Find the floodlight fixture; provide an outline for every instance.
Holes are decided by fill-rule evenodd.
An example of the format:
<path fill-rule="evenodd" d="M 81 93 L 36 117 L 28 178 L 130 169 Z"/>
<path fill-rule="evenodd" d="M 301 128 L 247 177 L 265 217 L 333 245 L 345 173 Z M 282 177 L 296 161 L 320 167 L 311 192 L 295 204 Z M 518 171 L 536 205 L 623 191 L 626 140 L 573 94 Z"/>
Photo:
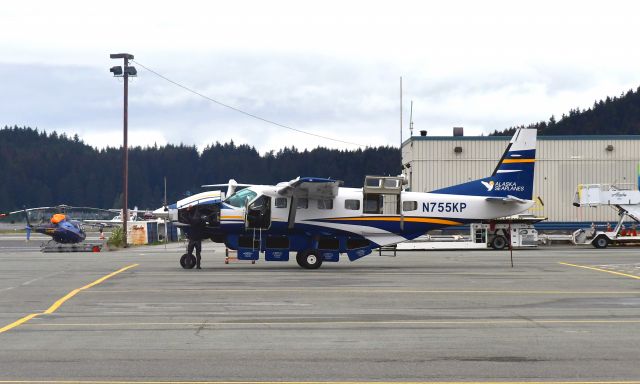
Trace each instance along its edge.
<path fill-rule="evenodd" d="M 126 53 L 119 53 L 117 54 L 110 54 L 110 58 L 113 59 L 121 59 L 132 60 L 134 59 L 134 55 Z"/>
<path fill-rule="evenodd" d="M 121 76 L 123 75 L 123 71 L 122 66 L 114 66 L 110 68 L 110 72 L 113 73 L 114 76 Z"/>
<path fill-rule="evenodd" d="M 136 68 L 132 66 L 128 66 L 126 69 L 126 73 L 130 76 L 137 76 L 137 72 Z"/>

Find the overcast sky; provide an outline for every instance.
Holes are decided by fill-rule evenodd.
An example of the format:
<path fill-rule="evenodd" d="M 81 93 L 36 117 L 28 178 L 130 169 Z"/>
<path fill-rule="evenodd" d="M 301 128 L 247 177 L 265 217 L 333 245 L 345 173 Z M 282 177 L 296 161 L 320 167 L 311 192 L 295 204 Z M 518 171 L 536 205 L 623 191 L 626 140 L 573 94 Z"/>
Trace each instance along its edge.
<path fill-rule="evenodd" d="M 415 131 L 426 129 L 430 135 L 450 135 L 453 126 L 463 126 L 467 136 L 560 116 L 574 107 L 588 108 L 597 100 L 640 86 L 640 53 L 637 28 L 640 3 L 631 1 L 328 1 L 127 1 L 21 1 L 4 4 L 0 17 L 0 125 L 25 125 L 78 135 L 88 144 L 99 147 L 122 145 L 122 80 L 112 78 L 108 68 L 121 63 L 109 59 L 109 53 L 124 52 L 135 54 L 135 60 L 214 99 L 284 125 L 351 142 L 374 146 L 399 144 L 399 77 L 404 77 L 404 138 L 408 137 L 409 103 L 413 99 Z M 201 148 L 214 141 L 248 143 L 262 152 L 287 146 L 353 148 L 357 147 L 301 134 L 258 121 L 195 96 L 138 67 L 139 76 L 130 84 L 130 143 L 134 145 L 177 143 L 196 144 Z"/>

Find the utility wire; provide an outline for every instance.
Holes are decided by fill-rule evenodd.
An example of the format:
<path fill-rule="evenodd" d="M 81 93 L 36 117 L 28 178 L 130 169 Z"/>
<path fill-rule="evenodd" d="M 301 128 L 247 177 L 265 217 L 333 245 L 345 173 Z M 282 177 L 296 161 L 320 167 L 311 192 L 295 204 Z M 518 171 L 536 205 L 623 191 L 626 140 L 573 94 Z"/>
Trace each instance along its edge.
<path fill-rule="evenodd" d="M 172 80 L 135 60 L 130 60 L 134 63 L 151 73 L 187 91 L 214 103 L 245 115 L 279 127 L 324 139 L 343 143 L 362 147 L 366 147 L 365 145 L 333 138 L 325 136 L 302 130 L 281 124 L 242 110 L 216 100 L 182 84 Z"/>

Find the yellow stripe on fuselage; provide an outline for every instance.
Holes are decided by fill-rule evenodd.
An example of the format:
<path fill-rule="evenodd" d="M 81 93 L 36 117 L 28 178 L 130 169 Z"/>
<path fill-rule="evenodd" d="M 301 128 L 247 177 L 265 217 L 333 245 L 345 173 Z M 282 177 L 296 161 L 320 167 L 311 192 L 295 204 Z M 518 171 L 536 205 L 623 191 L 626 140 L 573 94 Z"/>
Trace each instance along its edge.
<path fill-rule="evenodd" d="M 531 163 L 535 162 L 535 159 L 505 159 L 501 162 L 505 164 L 516 163 Z"/>
<path fill-rule="evenodd" d="M 242 220 L 245 218 L 242 216 L 221 216 L 221 220 Z"/>
<path fill-rule="evenodd" d="M 404 217 L 402 221 L 409 222 L 416 222 L 437 224 L 448 225 L 460 225 L 463 223 L 450 220 L 440 219 L 435 218 L 417 217 Z M 401 218 L 399 216 L 383 217 L 377 217 L 374 216 L 370 217 L 354 217 L 332 218 L 328 218 L 324 220 L 349 221 L 397 221 L 399 222 Z"/>

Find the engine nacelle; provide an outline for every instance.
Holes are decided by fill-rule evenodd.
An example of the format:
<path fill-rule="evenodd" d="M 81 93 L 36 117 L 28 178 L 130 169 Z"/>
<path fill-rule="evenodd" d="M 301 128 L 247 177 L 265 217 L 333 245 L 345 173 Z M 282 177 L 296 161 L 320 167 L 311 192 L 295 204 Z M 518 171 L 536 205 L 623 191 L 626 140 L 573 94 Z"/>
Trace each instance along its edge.
<path fill-rule="evenodd" d="M 202 204 L 185 207 L 178 210 L 178 221 L 184 224 L 187 224 L 195 228 L 200 228 L 204 229 L 209 228 L 218 228 L 220 225 L 220 211 L 221 213 L 220 203 L 215 203 L 211 204 Z"/>

